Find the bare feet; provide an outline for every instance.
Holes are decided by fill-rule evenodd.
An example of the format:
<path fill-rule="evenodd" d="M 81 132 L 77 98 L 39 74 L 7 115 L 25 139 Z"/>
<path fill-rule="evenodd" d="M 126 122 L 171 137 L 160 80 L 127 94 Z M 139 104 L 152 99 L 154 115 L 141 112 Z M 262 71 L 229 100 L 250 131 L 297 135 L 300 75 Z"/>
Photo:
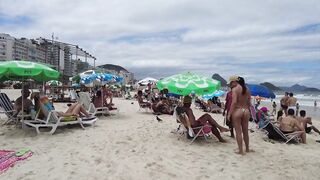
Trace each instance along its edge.
<path fill-rule="evenodd" d="M 248 153 L 255 152 L 253 149 L 249 149 L 245 151 Z"/>
<path fill-rule="evenodd" d="M 245 153 L 243 152 L 237 151 L 234 153 L 241 155 L 245 155 Z"/>
<path fill-rule="evenodd" d="M 228 129 L 223 127 L 219 127 L 220 132 L 228 132 L 230 130 Z"/>

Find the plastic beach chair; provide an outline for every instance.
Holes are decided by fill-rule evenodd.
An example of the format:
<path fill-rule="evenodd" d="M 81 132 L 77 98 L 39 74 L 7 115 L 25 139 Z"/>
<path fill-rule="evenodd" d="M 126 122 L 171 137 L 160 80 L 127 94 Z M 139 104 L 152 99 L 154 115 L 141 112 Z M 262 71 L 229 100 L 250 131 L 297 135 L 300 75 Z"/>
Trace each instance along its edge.
<path fill-rule="evenodd" d="M 174 117 L 176 117 L 177 122 L 180 123 L 178 127 L 177 132 L 181 132 L 182 129 L 182 133 L 180 134 L 186 134 L 186 136 L 192 138 L 190 145 L 198 138 L 203 138 L 207 141 L 208 141 L 208 137 L 210 137 L 212 132 L 211 127 L 209 124 L 206 124 L 202 126 L 194 127 L 192 129 L 194 136 L 192 137 L 189 136 L 187 131 L 187 127 L 185 127 L 185 126 L 180 119 L 178 112 L 177 111 L 177 106 L 174 110 Z M 186 117 L 185 113 L 180 114 L 180 116 L 185 115 Z"/>

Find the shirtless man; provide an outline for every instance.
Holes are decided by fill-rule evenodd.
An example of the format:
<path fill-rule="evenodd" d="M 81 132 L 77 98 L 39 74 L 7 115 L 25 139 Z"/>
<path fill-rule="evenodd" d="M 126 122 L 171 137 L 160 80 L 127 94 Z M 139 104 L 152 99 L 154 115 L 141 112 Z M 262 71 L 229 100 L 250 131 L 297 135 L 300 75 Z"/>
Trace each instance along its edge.
<path fill-rule="evenodd" d="M 295 110 L 291 109 L 292 108 L 288 109 L 288 116 L 282 118 L 282 120 L 280 122 L 280 130 L 285 134 L 289 134 L 297 131 L 298 129 L 299 133 L 299 134 L 302 140 L 302 143 L 306 144 L 306 133 L 304 128 L 301 122 L 294 117 Z"/>
<path fill-rule="evenodd" d="M 288 103 L 289 96 L 287 95 L 290 93 L 286 92 L 285 91 L 285 95 L 280 101 L 281 108 L 284 112 L 286 116 L 287 115 Z"/>
<path fill-rule="evenodd" d="M 14 108 L 16 112 L 14 116 L 16 116 L 22 109 L 22 97 L 23 99 L 23 111 L 28 112 L 26 113 L 30 113 L 30 109 L 33 105 L 32 101 L 29 99 L 28 98 L 30 94 L 30 90 L 26 88 L 21 90 L 22 96 L 21 96 L 18 98 L 16 100 L 14 104 Z"/>
<path fill-rule="evenodd" d="M 196 120 L 196 119 L 191 108 L 192 98 L 189 96 L 185 96 L 183 100 L 183 107 L 186 114 L 191 125 L 192 128 L 197 127 L 205 125 L 208 123 L 211 125 L 211 129 L 213 134 L 217 137 L 220 142 L 227 142 L 221 137 L 220 132 L 225 132 L 229 131 L 228 129 L 221 126 L 208 114 L 206 113 Z"/>
<path fill-rule="evenodd" d="M 310 117 L 306 117 L 306 112 L 305 110 L 301 110 L 300 112 L 300 116 L 299 117 L 295 117 L 302 123 L 303 128 L 304 126 L 305 128 L 306 133 L 310 133 L 313 130 L 319 134 L 320 136 L 320 131 L 314 126 L 312 124 L 312 121 Z M 311 126 L 308 127 L 307 124 L 310 124 Z"/>
<path fill-rule="evenodd" d="M 293 94 L 291 91 L 289 94 L 289 97 L 287 101 L 288 107 L 289 108 L 295 108 L 297 103 L 297 100 L 294 96 L 293 98 Z"/>
<path fill-rule="evenodd" d="M 240 77 L 235 77 L 237 76 L 230 78 L 230 81 L 235 84 L 232 90 L 232 101 L 229 114 L 228 113 L 228 118 L 229 120 L 232 116 L 233 127 L 235 128 L 237 142 L 239 151 L 236 153 L 243 155 L 245 154 L 243 150 L 243 140 L 245 143 L 246 152 L 253 152 L 253 150 L 249 150 L 249 146 L 248 123 L 250 118 L 250 109 L 251 103 L 250 98 L 251 96 L 249 91 L 245 84 L 244 78 Z"/>

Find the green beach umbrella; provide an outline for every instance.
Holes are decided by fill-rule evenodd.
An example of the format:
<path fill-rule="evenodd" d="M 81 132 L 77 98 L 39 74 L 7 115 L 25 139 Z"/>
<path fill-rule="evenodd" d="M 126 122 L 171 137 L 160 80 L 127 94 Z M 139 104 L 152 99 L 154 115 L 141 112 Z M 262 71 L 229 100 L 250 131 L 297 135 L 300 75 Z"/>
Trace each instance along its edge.
<path fill-rule="evenodd" d="M 4 62 L 0 62 L 0 81 L 13 80 L 17 80 L 24 81 L 30 79 L 32 79 L 39 82 L 43 82 L 51 80 L 56 80 L 59 78 L 60 74 L 59 72 L 45 65 L 33 62 L 25 61 L 2 61 Z"/>
<path fill-rule="evenodd" d="M 203 95 L 215 92 L 215 91 L 220 89 L 221 85 L 220 81 L 214 80 L 214 79 L 202 76 L 189 72 L 187 73 L 179 74 L 168 77 L 161 80 L 157 82 L 157 87 L 161 90 L 165 88 L 166 88 L 170 91 L 169 92 L 181 95 L 188 95 L 192 93 L 194 93 L 198 95 Z"/>

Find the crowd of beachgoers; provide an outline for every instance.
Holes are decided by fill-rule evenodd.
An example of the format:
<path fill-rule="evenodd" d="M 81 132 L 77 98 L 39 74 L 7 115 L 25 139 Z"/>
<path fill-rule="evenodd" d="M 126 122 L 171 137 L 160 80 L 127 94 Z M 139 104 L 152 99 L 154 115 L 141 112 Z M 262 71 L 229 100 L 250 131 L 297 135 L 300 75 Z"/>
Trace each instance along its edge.
<path fill-rule="evenodd" d="M 292 144 L 306 143 L 310 148 L 310 152 L 316 147 L 319 137 L 318 123 L 312 118 L 308 117 L 306 111 L 296 106 L 297 100 L 293 94 L 288 93 L 279 101 L 280 107 L 276 103 L 272 103 L 268 106 L 262 106 L 259 98 L 252 97 L 242 77 L 232 76 L 229 80 L 229 91 L 223 96 L 206 99 L 193 93 L 186 95 L 175 94 L 166 89 L 159 90 L 154 83 L 149 83 L 143 86 L 139 86 L 133 90 L 129 88 L 112 88 L 108 85 L 95 88 L 78 88 L 69 90 L 70 98 L 62 91 L 50 90 L 46 93 L 26 87 L 20 91 L 16 99 L 11 99 L 10 90 L 1 92 L 1 102 L 2 112 L 5 112 L 4 99 L 12 105 L 12 111 L 6 113 L 7 117 L 1 116 L 6 124 L 1 127 L 3 132 L 0 136 L 12 141 L 11 145 L 6 144 L 2 147 L 8 148 L 25 146 L 29 136 L 33 136 L 38 133 L 36 141 L 47 147 L 49 144 L 43 142 L 41 137 L 48 132 L 54 135 L 50 138 L 65 136 L 74 136 L 66 133 L 71 130 L 60 127 L 71 124 L 81 124 L 87 133 L 80 131 L 72 131 L 83 138 L 95 137 L 95 133 L 107 133 L 109 138 L 118 139 L 119 134 L 110 129 L 106 132 L 109 123 L 114 124 L 109 128 L 122 129 L 128 125 L 129 129 L 130 139 L 137 137 L 144 139 L 146 135 L 139 135 L 141 127 L 133 128 L 136 124 L 146 128 L 146 130 L 157 131 L 157 126 L 150 124 L 148 118 L 153 119 L 162 133 L 174 135 L 169 142 L 173 142 L 175 137 L 183 140 L 179 143 L 190 144 L 195 147 L 203 146 L 202 141 L 215 142 L 206 144 L 205 147 L 212 143 L 218 150 L 223 147 L 227 148 L 228 154 L 233 153 L 232 148 L 238 154 L 246 155 L 252 161 L 252 157 L 261 156 L 262 148 L 275 145 L 262 144 L 265 142 L 272 142 L 272 144 L 280 144 L 275 149 L 282 149 L 281 143 Z M 132 148 L 139 142 L 146 148 L 153 147 L 158 143 L 165 144 L 168 137 L 164 136 L 156 143 L 150 139 L 143 142 L 137 141 L 129 146 L 119 144 L 119 148 Z M 26 137 L 20 142 L 17 138 L 12 139 L 5 134 L 22 134 Z M 28 145 L 36 154 L 44 159 L 45 155 L 37 151 L 37 146 Z M 113 121 L 103 124 L 103 120 L 110 116 L 114 119 L 121 119 L 121 121 Z M 156 154 L 149 157 L 160 156 L 164 150 L 158 147 L 159 151 L 155 150 Z M 105 149 L 96 144 L 102 154 Z M 102 135 L 96 143 L 103 143 Z M 211 149 L 201 147 L 201 152 Z M 88 133 L 92 135 L 85 137 L 80 136 Z M 175 154 L 181 150 L 171 150 Z M 15 176 L 11 173 L 7 173 L 9 177 Z M 108 158 L 117 159 L 116 155 Z M 37 166 L 36 163 L 32 163 L 32 167 Z M 92 125 L 94 128 L 85 128 Z M 75 148 L 79 146 L 72 143 Z M 67 144 L 71 142 L 61 141 Z M 125 163 L 120 160 L 119 164 Z M 21 123 L 23 128 L 19 128 Z M 118 128 L 117 124 L 122 124 Z M 112 146 L 112 142 L 107 146 Z M 288 146 L 288 150 L 293 147 Z M 58 149 L 53 153 L 58 153 Z M 301 148 L 305 148 L 300 144 Z"/>

